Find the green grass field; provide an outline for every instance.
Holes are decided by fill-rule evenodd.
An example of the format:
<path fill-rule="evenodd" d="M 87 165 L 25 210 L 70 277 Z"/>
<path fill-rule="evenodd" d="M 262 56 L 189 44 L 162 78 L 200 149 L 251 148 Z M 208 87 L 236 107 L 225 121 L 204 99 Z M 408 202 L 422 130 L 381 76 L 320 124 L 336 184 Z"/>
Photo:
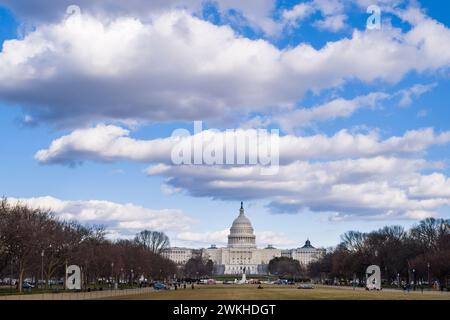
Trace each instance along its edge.
<path fill-rule="evenodd" d="M 257 285 L 246 285 L 242 286 L 226 285 L 197 286 L 193 291 L 191 288 L 178 290 L 151 292 L 153 293 L 139 295 L 116 297 L 113 299 L 130 300 L 450 300 L 450 293 L 428 292 L 424 293 L 416 292 L 405 293 L 401 291 L 397 291 L 387 290 L 379 292 L 368 292 L 364 290 L 354 290 L 350 288 L 340 288 L 318 287 L 314 289 L 297 289 L 296 286 L 270 286 L 266 285 L 261 289 L 257 289 Z"/>

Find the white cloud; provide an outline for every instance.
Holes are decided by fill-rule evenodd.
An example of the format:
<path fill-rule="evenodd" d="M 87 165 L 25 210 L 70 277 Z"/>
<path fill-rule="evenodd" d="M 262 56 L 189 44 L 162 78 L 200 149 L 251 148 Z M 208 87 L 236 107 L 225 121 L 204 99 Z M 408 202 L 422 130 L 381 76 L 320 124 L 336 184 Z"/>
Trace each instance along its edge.
<path fill-rule="evenodd" d="M 433 216 L 438 209 L 450 205 L 450 197 L 445 192 L 437 193 L 425 191 L 431 178 L 440 184 L 434 190 L 449 190 L 450 184 L 448 178 L 437 172 L 430 176 L 420 174 L 424 170 L 439 170 L 442 164 L 431 163 L 418 159 L 387 157 L 352 159 L 324 162 L 312 162 L 298 161 L 281 167 L 278 176 L 261 176 L 256 167 L 224 167 L 178 166 L 160 165 L 149 169 L 148 174 L 166 176 L 169 184 L 187 191 L 193 196 L 218 198 L 226 200 L 249 199 L 272 199 L 270 207 L 272 211 L 280 213 L 295 213 L 307 209 L 317 212 L 336 213 L 335 220 L 351 217 L 361 219 L 375 218 L 392 219 L 415 219 L 419 212 L 423 215 Z"/>
<path fill-rule="evenodd" d="M 419 98 L 419 97 L 435 88 L 437 86 L 437 82 L 432 84 L 425 85 L 419 84 L 415 85 L 411 88 L 400 91 L 399 94 L 401 95 L 401 99 L 399 103 L 399 106 L 403 107 L 407 107 L 411 105 L 413 100 L 413 98 Z"/>
<path fill-rule="evenodd" d="M 215 244 L 219 246 L 224 246 L 227 242 L 227 237 L 229 233 L 229 229 L 225 229 L 220 231 L 206 232 L 199 233 L 195 232 L 182 232 L 177 235 L 177 240 L 190 243 L 194 242 L 196 243 L 200 243 L 206 246 L 211 244 Z"/>
<path fill-rule="evenodd" d="M 130 237 L 143 230 L 148 229 L 167 232 L 184 232 L 188 230 L 194 221 L 181 210 L 177 209 L 162 209 L 158 210 L 150 209 L 130 203 L 126 204 L 121 204 L 108 201 L 91 200 L 85 201 L 68 201 L 46 196 L 48 197 L 9 199 L 12 203 L 19 201 L 32 207 L 52 210 L 56 216 L 66 220 L 75 220 L 85 224 L 105 225 L 107 229 L 113 236 L 120 237 Z"/>
<path fill-rule="evenodd" d="M 314 13 L 315 9 L 312 3 L 307 3 L 303 2 L 294 6 L 292 9 L 288 10 L 284 10 L 282 14 L 283 19 L 288 23 L 294 23 L 297 21 L 302 20 L 308 17 Z"/>
<path fill-rule="evenodd" d="M 350 100 L 340 98 L 333 100 L 321 105 L 310 108 L 297 109 L 290 112 L 285 112 L 280 115 L 274 117 L 273 122 L 279 124 L 283 130 L 290 132 L 297 128 L 306 127 L 318 122 L 332 121 L 338 118 L 347 118 L 353 115 L 358 110 L 362 108 L 377 108 L 383 100 L 389 99 L 393 96 L 385 93 L 378 92 L 363 96 L 357 97 Z"/>
<path fill-rule="evenodd" d="M 366 8 L 372 5 L 377 5 L 381 7 L 382 7 L 382 9 L 394 8 L 401 4 L 407 2 L 404 0 L 354 0 L 354 2 L 362 8 Z"/>
<path fill-rule="evenodd" d="M 430 110 L 421 109 L 423 110 L 420 110 L 418 111 L 416 116 L 419 118 L 424 118 L 428 116 L 430 112 L 428 111 Z"/>
<path fill-rule="evenodd" d="M 157 14 L 151 22 L 125 17 L 114 19 L 95 18 L 87 14 L 54 24 L 41 25 L 22 40 L 7 40 L 0 55 L 0 94 L 3 101 L 26 107 L 29 115 L 38 120 L 47 120 L 54 124 L 71 126 L 102 121 L 162 121 L 206 119 L 224 120 L 254 111 L 263 112 L 271 108 L 293 107 L 309 89 L 317 91 L 338 86 L 355 79 L 368 83 L 378 80 L 394 83 L 402 79 L 409 71 L 430 72 L 450 67 L 450 50 L 445 50 L 445 45 L 450 42 L 450 30 L 443 25 L 424 16 L 406 33 L 397 28 L 378 32 L 355 30 L 351 38 L 330 42 L 319 50 L 305 43 L 282 51 L 264 40 L 252 40 L 237 36 L 228 26 L 217 26 L 180 11 Z"/>
<path fill-rule="evenodd" d="M 287 130 L 314 122 L 349 116 L 362 107 L 374 107 L 388 96 L 378 93 L 349 100 L 339 99 L 311 109 L 292 110 L 308 90 L 318 91 L 340 86 L 349 81 L 396 83 L 411 72 L 432 73 L 450 67 L 450 29 L 426 16 L 416 7 L 394 12 L 412 27 L 409 31 L 387 27 L 381 31 L 354 31 L 350 37 L 331 42 L 318 49 L 305 43 L 280 50 L 265 40 L 252 40 L 239 36 L 226 26 L 217 26 L 192 16 L 193 9 L 175 10 L 179 1 L 151 3 L 161 7 L 148 17 L 144 12 L 136 19 L 125 13 L 124 6 L 140 12 L 143 2 L 137 0 L 128 5 L 110 0 L 117 10 L 115 15 L 103 16 L 101 9 L 62 21 L 59 17 L 43 18 L 47 23 L 39 25 L 23 39 L 6 41 L 0 56 L 0 95 L 3 102 L 23 106 L 32 122 L 45 120 L 58 125 L 79 126 L 101 122 L 140 122 L 209 119 L 222 120 L 253 112 L 282 109 L 288 116 L 277 119 Z M 162 175 L 168 179 L 164 190 L 168 193 L 186 190 L 195 196 L 229 199 L 254 198 L 271 200 L 270 209 L 281 212 L 297 212 L 305 208 L 315 211 L 334 213 L 335 220 L 354 217 L 419 218 L 433 215 L 437 209 L 449 205 L 449 179 L 441 173 L 423 174 L 424 169 L 439 170 L 437 166 L 418 158 L 432 145 L 449 143 L 450 133 L 436 133 L 431 129 L 415 130 L 398 137 L 383 139 L 376 133 L 351 134 L 344 129 L 333 136 L 317 135 L 305 137 L 283 136 L 281 142 L 282 167 L 278 176 L 262 177 L 256 167 L 205 167 L 171 166 L 169 159 L 174 141 L 169 138 L 156 140 L 138 140 L 130 137 L 130 131 L 115 125 L 99 125 L 89 129 L 79 129 L 52 142 L 48 149 L 39 151 L 35 157 L 42 163 L 76 163 L 84 161 L 138 161 L 158 164 L 148 170 L 149 175 Z M 112 216 L 115 227 L 129 229 L 164 225 L 168 222 L 150 210 L 130 205 L 127 219 L 117 218 L 125 205 L 100 202 L 69 203 L 39 198 L 56 206 L 84 221 L 102 220 Z M 342 1 L 315 1 L 314 7 L 321 12 L 323 27 L 336 31 L 345 27 Z M 260 7 L 247 1 L 240 8 L 248 22 L 270 33 L 277 28 L 267 17 L 273 3 L 266 1 Z M 417 86 L 400 92 L 400 106 L 408 106 L 412 99 L 432 89 L 426 86 Z M 302 20 L 312 13 L 305 4 L 283 13 L 286 20 Z M 222 12 L 241 5 L 234 1 L 219 4 Z M 27 2 L 14 1 L 11 6 L 28 10 L 33 7 Z M 378 1 L 392 9 L 397 1 Z M 358 0 L 361 6 L 368 1 Z M 141 219 L 147 213 L 151 218 Z"/>
<path fill-rule="evenodd" d="M 224 141 L 232 141 L 238 137 L 256 137 L 257 131 L 252 129 L 235 131 L 232 135 L 226 133 L 207 130 L 195 136 L 191 136 L 180 139 L 173 137 L 151 140 L 137 140 L 130 137 L 130 131 L 114 125 L 99 125 L 93 128 L 79 129 L 67 135 L 54 140 L 48 148 L 38 151 L 34 157 L 42 164 L 64 164 L 73 165 L 87 161 L 111 162 L 118 161 L 128 161 L 150 163 L 171 163 L 171 156 L 173 148 L 179 144 L 191 146 L 197 141 L 203 140 L 203 151 L 208 147 Z M 332 159 L 354 157 L 367 157 L 381 155 L 411 155 L 422 154 L 430 147 L 434 145 L 443 145 L 450 142 L 450 132 L 435 133 L 432 128 L 410 131 L 401 136 L 395 136 L 382 140 L 378 133 L 374 132 L 367 134 L 351 134 L 346 130 L 342 130 L 332 136 L 320 134 L 309 136 L 298 136 L 288 135 L 280 137 L 279 142 L 280 162 L 284 164 L 302 160 Z M 245 152 L 256 152 L 252 147 Z"/>
<path fill-rule="evenodd" d="M 127 1 L 117 0 L 102 0 L 101 2 L 88 0 L 79 0 L 74 3 L 72 0 L 59 0 L 50 4 L 45 0 L 0 0 L 0 3 L 13 10 L 25 22 L 36 24 L 54 22 L 64 17 L 67 7 L 74 4 L 80 7 L 82 11 L 96 16 L 112 18 L 120 16 L 133 16 L 145 21 L 150 21 L 154 16 L 171 10 L 182 9 L 190 13 L 194 13 L 200 16 L 205 4 L 211 4 L 215 5 L 222 16 L 226 17 L 230 10 L 238 11 L 245 19 L 247 24 L 256 29 L 261 30 L 267 34 L 272 34 L 278 31 L 280 27 L 271 18 L 271 14 L 275 9 L 276 4 L 274 0 L 243 1 L 237 0 L 131 0 Z"/>
<path fill-rule="evenodd" d="M 270 231 L 264 231 L 260 232 L 256 232 L 256 239 L 257 243 L 264 247 L 269 245 L 273 245 L 274 247 L 291 248 L 296 245 L 298 245 L 298 243 L 286 237 L 285 233 L 281 233 Z"/>
<path fill-rule="evenodd" d="M 277 105 L 287 105 L 291 102 L 283 94 L 274 92 L 262 96 L 258 90 L 274 85 L 281 75 L 276 70 L 277 61 L 280 57 L 281 52 L 265 41 L 254 41 L 236 36 L 230 28 L 216 26 L 179 11 L 160 15 L 149 25 L 132 18 L 121 18 L 106 23 L 90 16 L 73 17 L 59 24 L 41 26 L 23 40 L 13 40 L 5 42 L 3 51 L 0 55 L 1 79 L 10 83 L 0 86 L 0 92 L 4 100 L 13 101 L 19 100 L 22 105 L 32 106 L 41 119 L 74 123 L 79 122 L 89 123 L 104 119 L 154 121 L 216 118 L 233 110 L 243 112 L 266 106 Z"/>
<path fill-rule="evenodd" d="M 101 125 L 95 128 L 80 130 L 54 141 L 49 149 L 38 152 L 36 156 L 42 163 L 75 163 L 86 160 L 101 161 L 112 161 L 123 160 L 155 163 L 146 171 L 149 176 L 162 176 L 166 178 L 163 188 L 167 194 L 185 191 L 196 197 L 208 197 L 235 201 L 245 199 L 264 199 L 272 201 L 269 207 L 275 212 L 288 213 L 308 209 L 313 211 L 335 213 L 334 219 L 347 219 L 351 217 L 378 219 L 407 219 L 426 215 L 431 216 L 440 208 L 450 205 L 450 180 L 438 171 L 444 167 L 441 163 L 428 162 L 420 158 L 430 146 L 449 144 L 450 132 L 435 133 L 433 129 L 412 130 L 401 136 L 394 136 L 382 140 L 376 131 L 365 134 L 350 133 L 344 129 L 333 136 L 317 135 L 302 137 L 288 135 L 280 138 L 280 169 L 278 174 L 273 176 L 261 176 L 259 166 L 209 166 L 205 165 L 177 166 L 172 164 L 170 156 L 174 141 L 170 138 L 154 140 L 136 140 L 129 137 L 129 132 L 115 126 Z M 223 139 L 224 132 L 204 131 L 205 137 L 209 137 L 207 144 Z M 191 145 L 193 137 L 187 137 L 181 142 Z M 424 170 L 435 172 L 424 176 Z M 244 134 L 248 131 L 240 130 L 237 135 Z"/>
<path fill-rule="evenodd" d="M 323 18 L 314 22 L 313 25 L 322 30 L 328 30 L 334 32 L 340 31 L 346 27 L 347 14 L 344 14 L 345 6 L 343 1 L 339 0 L 314 0 L 307 2 L 302 2 L 296 5 L 291 9 L 283 11 L 282 16 L 284 20 L 283 23 L 292 27 L 297 27 L 301 21 L 313 15 L 317 12 L 320 12 Z"/>
<path fill-rule="evenodd" d="M 226 16 L 231 9 L 240 13 L 251 27 L 261 30 L 267 34 L 271 35 L 280 30 L 281 25 L 272 19 L 272 14 L 276 9 L 276 0 L 243 1 L 237 0 L 134 0 L 127 1 L 117 0 L 104 0 L 100 2 L 87 0 L 78 0 L 75 4 L 80 6 L 83 11 L 94 15 L 113 18 L 118 16 L 129 15 L 145 20 L 167 11 L 177 9 L 184 9 L 191 13 L 199 14 L 204 6 L 214 4 L 222 16 Z M 46 0 L 0 0 L 0 4 L 11 9 L 23 22 L 35 24 L 54 22 L 62 18 L 65 14 L 67 7 L 75 3 L 70 0 L 61 0 L 50 3 Z M 371 5 L 376 4 L 382 7 L 382 9 L 391 11 L 405 0 L 354 0 L 350 1 L 338 0 L 313 0 L 298 3 L 291 9 L 282 11 L 281 15 L 286 19 L 292 20 L 298 18 L 303 19 L 318 10 L 325 16 L 343 13 L 346 5 L 348 6 L 355 3 L 364 9 Z"/>
<path fill-rule="evenodd" d="M 324 30 L 328 30 L 333 32 L 337 32 L 343 30 L 346 26 L 346 24 L 347 16 L 342 14 L 341 15 L 337 15 L 329 16 L 321 20 L 315 22 L 314 25 L 320 29 Z"/>
<path fill-rule="evenodd" d="M 260 30 L 270 36 L 277 35 L 281 30 L 281 25 L 273 20 L 271 16 L 275 10 L 276 4 L 274 0 L 243 1 L 241 0 L 214 0 L 212 2 L 217 4 L 220 12 L 224 15 L 231 10 L 235 10 L 242 14 L 249 26 L 253 27 L 253 29 Z"/>
<path fill-rule="evenodd" d="M 108 162 L 121 160 L 128 160 L 145 162 L 152 161 L 168 161 L 173 147 L 178 140 L 172 138 L 144 141 L 146 140 L 136 140 L 129 137 L 130 131 L 114 125 L 98 125 L 93 128 L 75 130 L 75 131 L 52 142 L 49 149 L 37 152 L 35 158 L 42 163 L 65 163 L 74 165 L 81 161 L 90 160 Z"/>
<path fill-rule="evenodd" d="M 409 189 L 410 194 L 415 197 L 420 198 L 427 198 L 431 197 L 447 199 L 450 198 L 450 179 L 441 174 L 435 174 L 437 173 L 422 177 L 418 177 L 414 182 L 415 182 Z"/>

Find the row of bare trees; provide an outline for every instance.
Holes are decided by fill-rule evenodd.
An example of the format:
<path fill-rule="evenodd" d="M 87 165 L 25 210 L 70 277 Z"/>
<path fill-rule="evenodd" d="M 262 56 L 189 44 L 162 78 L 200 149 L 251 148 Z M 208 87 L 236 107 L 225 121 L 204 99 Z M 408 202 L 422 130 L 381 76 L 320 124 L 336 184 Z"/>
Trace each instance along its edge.
<path fill-rule="evenodd" d="M 207 260 L 200 257 L 194 257 L 189 260 L 179 272 L 180 276 L 184 278 L 197 279 L 208 276 L 212 276 L 214 272 L 214 264 L 212 260 Z"/>
<path fill-rule="evenodd" d="M 383 228 L 377 231 L 366 233 L 351 231 L 346 233 L 341 237 L 342 241 L 337 247 L 330 251 L 319 261 L 310 265 L 310 274 L 314 277 L 319 277 L 331 279 L 339 279 L 345 282 L 350 282 L 353 278 L 364 279 L 367 266 L 375 264 L 380 266 L 383 278 L 387 284 L 399 284 L 400 280 L 409 283 L 430 283 L 437 280 L 444 286 L 450 278 L 450 220 L 428 218 L 407 230 L 400 226 L 392 226 Z"/>
<path fill-rule="evenodd" d="M 56 218 L 49 210 L 33 209 L 20 203 L 14 204 L 9 203 L 5 198 L 0 201 L 0 278 L 18 279 L 18 289 L 22 291 L 24 280 L 28 278 L 45 280 L 47 286 L 50 279 L 64 279 L 66 264 L 78 264 L 83 270 L 83 281 L 85 285 L 96 282 L 100 279 L 125 279 L 132 283 L 136 281 L 143 276 L 148 279 L 164 278 L 176 274 L 176 266 L 170 261 L 161 257 L 160 252 L 169 246 L 169 238 L 162 232 L 143 231 L 133 240 L 127 240 L 111 241 L 107 239 L 104 228 L 84 226 L 76 222 L 63 221 Z"/>
<path fill-rule="evenodd" d="M 301 265 L 299 261 L 291 258 L 285 257 L 277 257 L 272 259 L 269 263 L 268 270 L 271 275 L 276 275 L 284 279 L 300 277 L 306 273 L 305 268 Z"/>

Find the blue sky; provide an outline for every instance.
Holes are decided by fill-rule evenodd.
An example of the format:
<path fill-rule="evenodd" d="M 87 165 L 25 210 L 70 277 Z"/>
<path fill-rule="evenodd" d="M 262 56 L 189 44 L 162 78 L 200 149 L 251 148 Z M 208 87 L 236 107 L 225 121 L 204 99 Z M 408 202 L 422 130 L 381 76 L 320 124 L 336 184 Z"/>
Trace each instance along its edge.
<path fill-rule="evenodd" d="M 51 7 L 44 1 L 0 1 L 0 133 L 2 140 L 0 175 L 0 193 L 14 200 L 19 199 L 33 206 L 50 207 L 59 216 L 91 224 L 104 224 L 114 237 L 129 237 L 146 227 L 169 233 L 173 245 L 202 247 L 213 243 L 224 245 L 230 224 L 238 212 L 240 201 L 245 201 L 260 246 L 298 247 L 309 237 L 316 246 L 336 246 L 341 234 L 349 230 L 370 231 L 391 223 L 408 227 L 428 216 L 450 218 L 450 181 L 449 177 L 450 111 L 450 37 L 449 4 L 435 1 L 355 0 L 349 1 L 331 0 L 289 1 L 262 0 L 253 2 L 177 0 L 158 5 L 137 1 L 132 5 L 113 0 L 106 5 L 94 6 L 88 1 L 79 1 L 81 15 L 68 15 L 65 8 L 72 3 L 61 1 Z M 202 121 L 205 129 L 281 129 L 280 170 L 276 176 L 262 177 L 253 166 L 175 166 L 167 150 L 173 130 L 183 128 L 192 131 L 195 120 Z M 367 4 L 378 4 L 382 11 L 382 30 L 366 30 Z"/>

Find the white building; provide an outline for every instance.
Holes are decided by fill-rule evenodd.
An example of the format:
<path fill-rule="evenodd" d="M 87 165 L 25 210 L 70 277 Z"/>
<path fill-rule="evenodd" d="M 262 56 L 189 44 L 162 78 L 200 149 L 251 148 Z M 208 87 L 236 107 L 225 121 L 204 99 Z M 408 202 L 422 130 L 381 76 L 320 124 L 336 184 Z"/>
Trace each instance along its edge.
<path fill-rule="evenodd" d="M 318 260 L 326 253 L 326 249 L 318 249 L 312 246 L 310 241 L 308 239 L 303 247 L 300 248 L 287 250 L 288 251 L 288 255 L 287 256 L 295 260 L 298 260 L 302 265 L 306 266 L 313 262 Z"/>
<path fill-rule="evenodd" d="M 284 250 L 273 248 L 272 246 L 262 249 L 258 249 L 256 245 L 256 239 L 252 225 L 250 221 L 245 215 L 242 202 L 239 216 L 233 221 L 228 238 L 228 246 L 225 248 L 219 248 L 212 246 L 207 249 L 202 249 L 201 256 L 205 259 L 211 259 L 214 263 L 216 274 L 242 274 L 243 272 L 255 275 L 268 273 L 267 268 L 269 263 L 273 258 L 285 256 L 297 260 L 305 266 L 318 259 L 325 253 L 325 250 L 313 248 L 309 239 L 302 248 Z M 192 256 L 193 249 L 181 248 L 171 248 L 164 253 L 166 257 L 179 264 L 185 264 Z"/>
<path fill-rule="evenodd" d="M 172 247 L 168 249 L 167 249 L 162 252 L 162 256 L 166 258 L 171 260 L 177 264 L 182 265 L 186 264 L 190 259 L 196 257 L 201 256 L 201 250 L 196 249 L 184 248 L 176 247 Z"/>

